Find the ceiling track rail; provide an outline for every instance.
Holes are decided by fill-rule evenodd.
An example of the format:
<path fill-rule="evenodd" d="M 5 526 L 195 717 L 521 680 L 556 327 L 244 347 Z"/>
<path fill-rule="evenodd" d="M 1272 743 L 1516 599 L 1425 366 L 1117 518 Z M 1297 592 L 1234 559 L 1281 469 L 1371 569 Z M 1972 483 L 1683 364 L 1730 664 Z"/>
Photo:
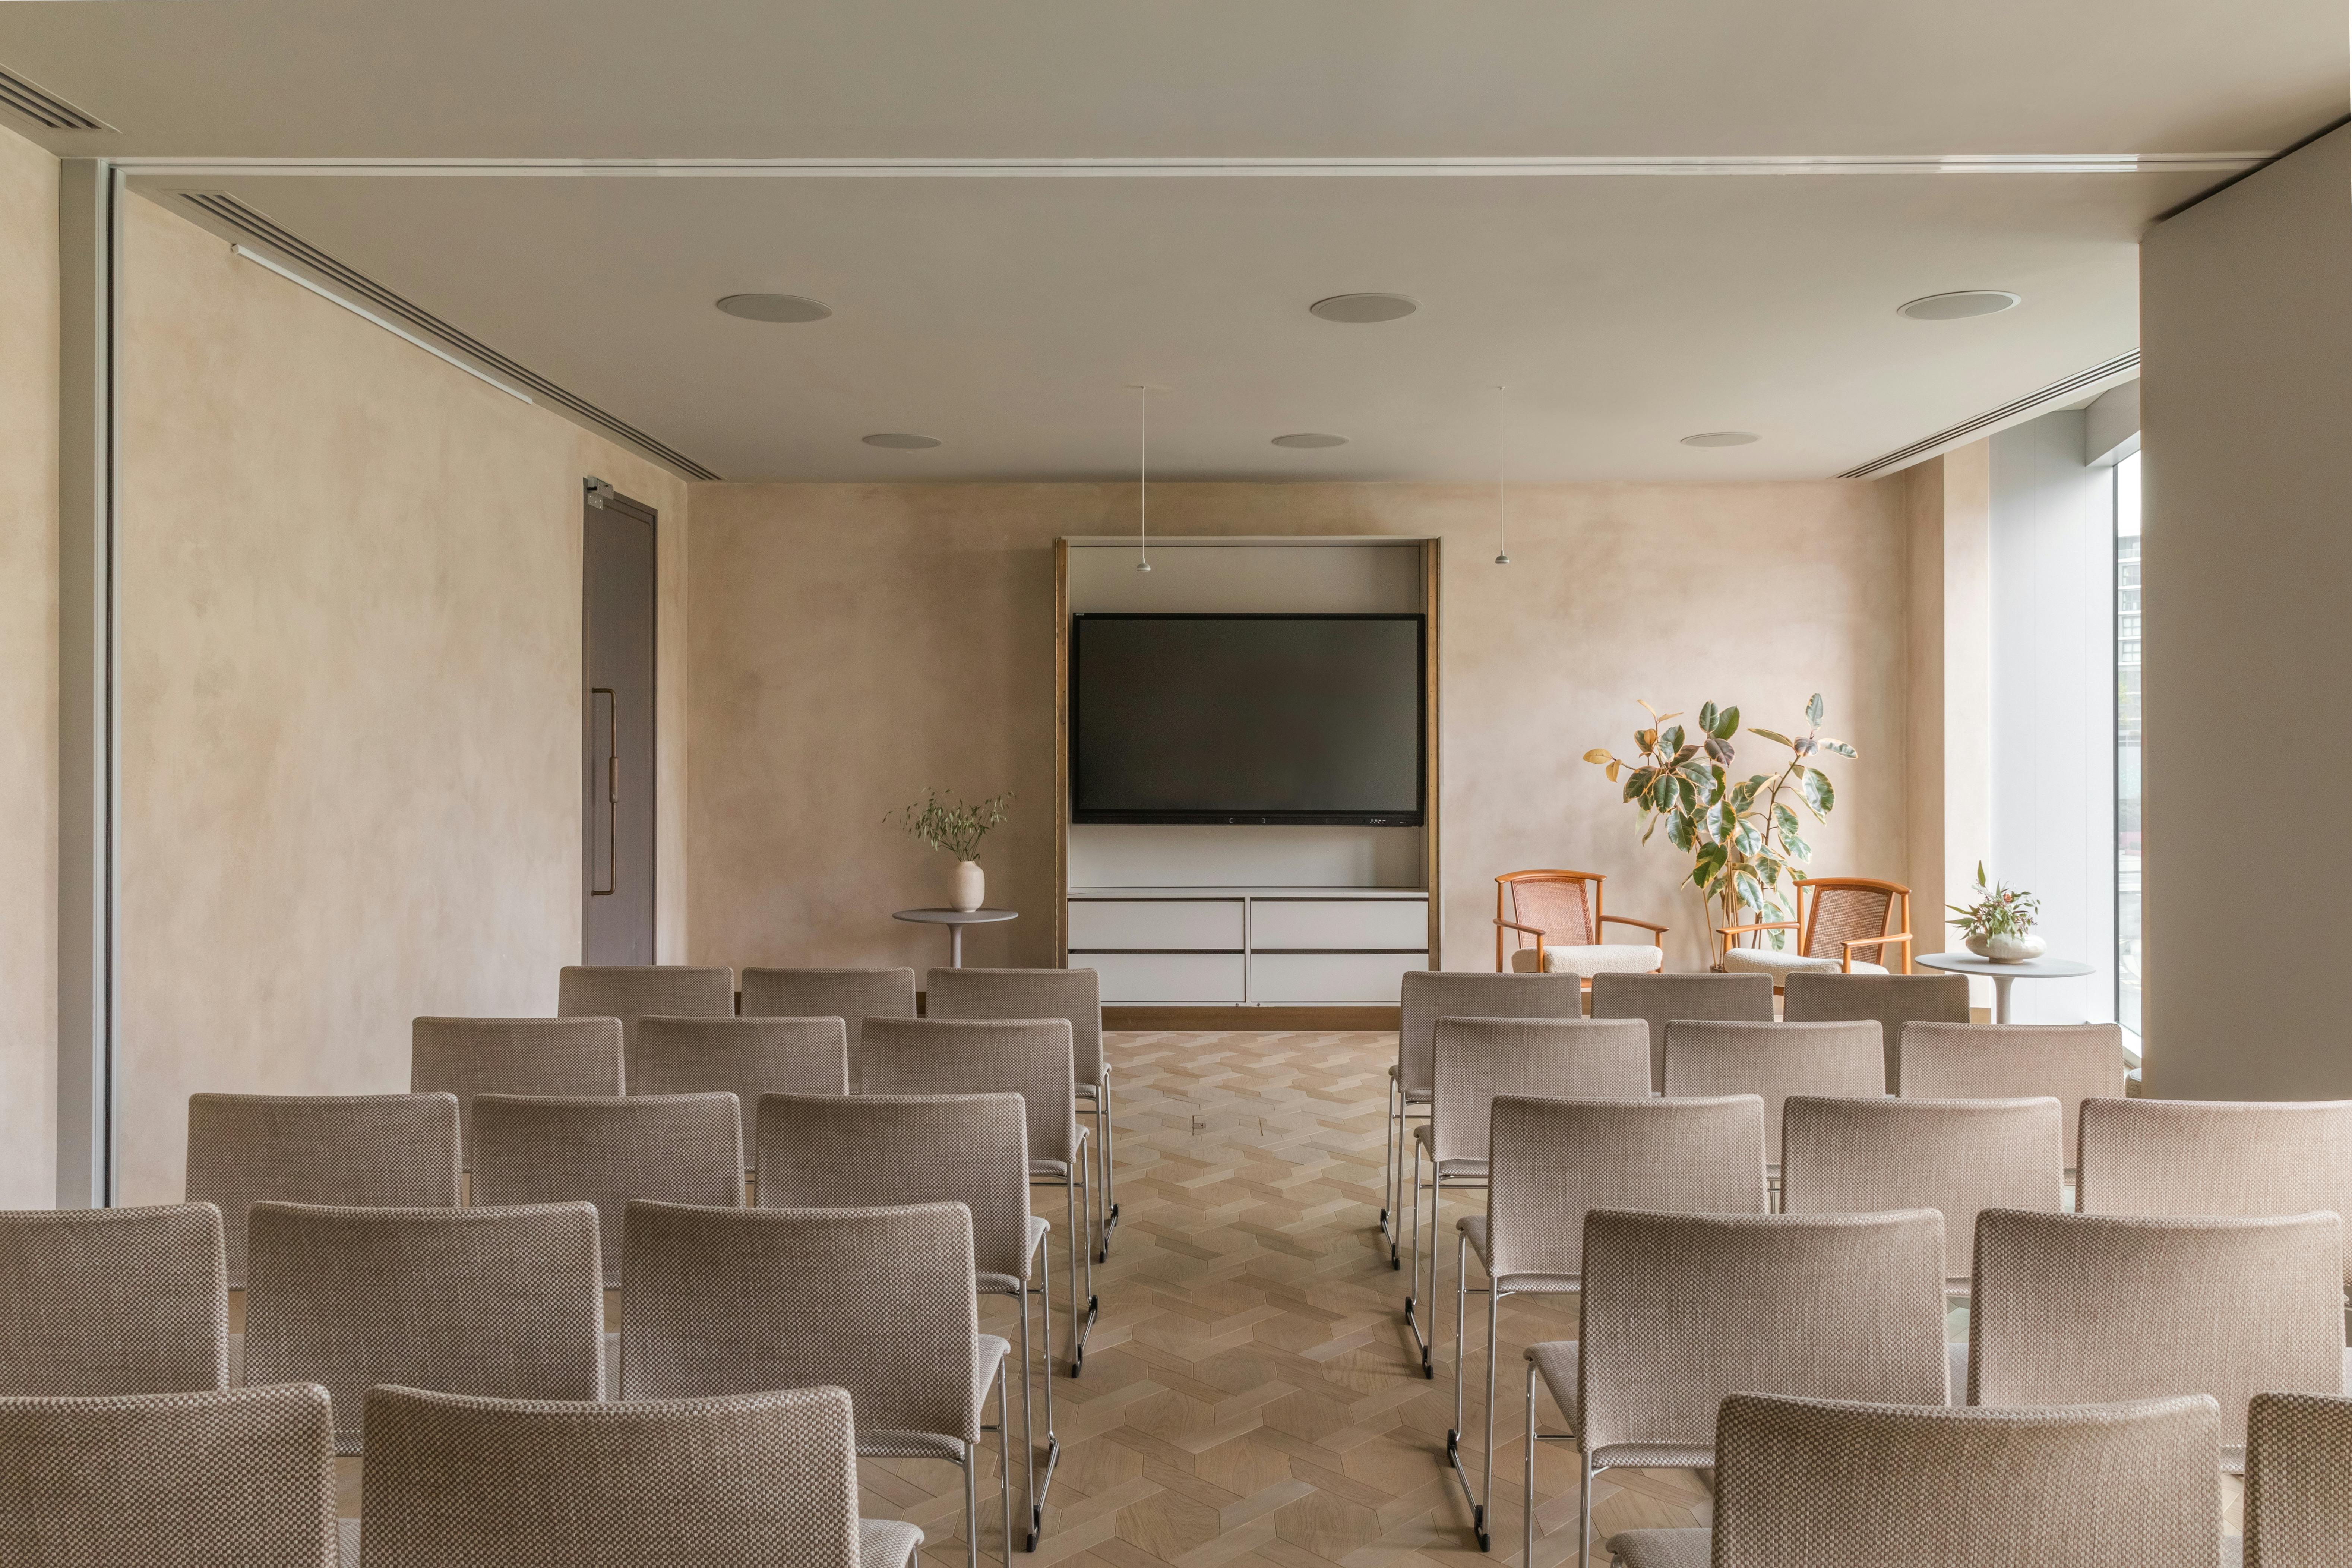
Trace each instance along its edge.
<path fill-rule="evenodd" d="M 1836 476 L 1842 479 L 1868 479 L 1913 463 L 1990 427 L 2005 424 L 2035 409 L 2063 399 L 2139 367 L 2141 355 L 2137 349 L 2041 389 L 2030 395 Z"/>
<path fill-rule="evenodd" d="M 116 129 L 33 83 L 0 67 L 0 106 L 21 115 L 47 130 L 68 132 L 112 132 Z"/>
<path fill-rule="evenodd" d="M 429 339 L 438 341 L 547 402 L 561 406 L 583 422 L 637 448 L 682 474 L 699 480 L 717 480 L 720 476 L 633 426 L 524 366 L 306 241 L 231 195 L 215 192 L 182 192 L 181 198 L 214 220 L 261 244 Z"/>

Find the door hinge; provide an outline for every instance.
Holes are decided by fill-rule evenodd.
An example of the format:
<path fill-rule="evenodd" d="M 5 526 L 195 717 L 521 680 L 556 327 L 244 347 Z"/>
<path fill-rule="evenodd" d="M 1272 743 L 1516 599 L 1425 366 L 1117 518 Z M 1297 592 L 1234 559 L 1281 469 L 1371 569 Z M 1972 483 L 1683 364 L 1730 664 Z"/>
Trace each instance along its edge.
<path fill-rule="evenodd" d="M 609 482 L 596 477 L 586 477 L 583 481 L 586 496 L 587 504 L 601 510 L 616 497 L 615 488 Z"/>

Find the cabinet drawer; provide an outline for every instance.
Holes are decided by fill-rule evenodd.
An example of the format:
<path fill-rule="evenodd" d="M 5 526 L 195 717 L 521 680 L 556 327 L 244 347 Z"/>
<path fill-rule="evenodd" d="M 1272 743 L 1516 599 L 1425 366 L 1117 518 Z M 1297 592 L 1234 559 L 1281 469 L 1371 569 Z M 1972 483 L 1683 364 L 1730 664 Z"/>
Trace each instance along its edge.
<path fill-rule="evenodd" d="M 1425 950 L 1428 945 L 1428 905 L 1424 900 L 1260 900 L 1251 904 L 1251 949 L 1263 952 L 1296 949 L 1364 950 Z"/>
<path fill-rule="evenodd" d="M 1104 1004 L 1168 1003 L 1241 1003 L 1244 999 L 1244 956 L 1238 953 L 1181 952 L 1086 952 L 1074 950 L 1069 956 L 1072 967 L 1091 967 L 1097 973 Z"/>
<path fill-rule="evenodd" d="M 1069 947 L 1073 950 L 1219 950 L 1237 952 L 1244 946 L 1244 904 L 1239 900 L 1073 900 L 1069 904 Z"/>
<path fill-rule="evenodd" d="M 1407 952 L 1254 953 L 1250 960 L 1250 997 L 1255 1003 L 1399 1003 L 1402 973 L 1427 967 L 1425 951 Z"/>

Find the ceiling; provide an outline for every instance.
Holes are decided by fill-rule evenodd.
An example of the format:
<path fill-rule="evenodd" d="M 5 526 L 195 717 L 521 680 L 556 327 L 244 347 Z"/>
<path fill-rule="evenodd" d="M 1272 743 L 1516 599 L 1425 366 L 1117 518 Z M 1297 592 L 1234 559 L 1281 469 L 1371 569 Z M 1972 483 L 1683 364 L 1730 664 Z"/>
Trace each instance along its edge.
<path fill-rule="evenodd" d="M 1135 382 L 1153 386 L 1154 470 L 1171 478 L 1492 479 L 1497 382 L 1511 385 L 1510 469 L 1519 479 L 1767 479 L 1836 474 L 2134 348 L 2137 235 L 2226 173 L 1368 177 L 820 178 L 158 171 L 138 186 L 194 217 L 174 189 L 225 190 L 319 247 L 729 479 L 1054 479 L 1132 472 Z M 120 129 L 30 134 L 61 154 L 152 159 L 1223 159 L 2263 153 L 2295 142 L 2344 112 L 2347 13 L 2333 0 L 2222 7 L 2203 0 L 1981 0 L 1444 5 L 1333 0 L 1108 6 L 1056 0 L 986 8 L 925 0 L 780 5 L 771 0 L 38 3 L 0 5 L 0 64 Z M 1935 323 L 1895 315 L 1904 300 L 1965 287 L 2014 289 L 2026 303 L 2002 315 Z M 1348 327 L 1307 316 L 1313 300 L 1355 289 L 1402 291 L 1423 306 L 1403 321 Z M 815 296 L 835 314 L 805 326 L 740 321 L 710 308 L 721 294 L 771 290 Z M 1696 451 L 1678 437 L 1727 427 L 1759 433 L 1757 445 Z M 936 449 L 878 451 L 857 437 L 887 430 L 937 436 Z M 1345 447 L 1277 449 L 1270 437 L 1301 430 L 1346 435 Z"/>

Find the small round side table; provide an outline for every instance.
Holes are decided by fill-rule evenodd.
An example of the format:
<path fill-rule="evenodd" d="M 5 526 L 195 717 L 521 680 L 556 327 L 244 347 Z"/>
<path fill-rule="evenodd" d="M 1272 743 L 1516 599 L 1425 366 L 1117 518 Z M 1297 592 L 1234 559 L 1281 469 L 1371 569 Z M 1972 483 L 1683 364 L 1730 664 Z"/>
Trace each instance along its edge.
<path fill-rule="evenodd" d="M 1914 959 L 1915 965 L 1944 972 L 1984 976 L 1994 980 L 1996 995 L 1995 1023 L 2007 1024 L 2011 1019 L 2011 984 L 2017 979 L 2078 977 L 2095 973 L 2094 966 L 2075 961 L 2043 957 L 2021 962 L 2002 963 L 1986 959 L 1970 952 L 1937 952 Z"/>
<path fill-rule="evenodd" d="M 895 911 L 892 918 L 909 922 L 944 925 L 949 929 L 949 967 L 961 968 L 961 935 L 963 928 L 969 925 L 1002 922 L 1018 919 L 1018 910 L 985 909 L 966 911 L 945 909 L 916 909 Z"/>

